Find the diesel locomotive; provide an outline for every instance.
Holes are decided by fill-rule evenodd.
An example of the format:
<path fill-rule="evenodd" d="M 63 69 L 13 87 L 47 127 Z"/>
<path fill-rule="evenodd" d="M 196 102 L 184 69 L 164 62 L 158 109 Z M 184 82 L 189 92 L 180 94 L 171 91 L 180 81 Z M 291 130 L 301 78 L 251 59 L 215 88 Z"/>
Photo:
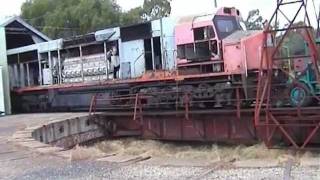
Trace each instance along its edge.
<path fill-rule="evenodd" d="M 262 31 L 254 31 L 246 30 L 242 23 L 242 18 L 239 10 L 235 8 L 222 7 L 212 14 L 208 15 L 197 15 L 179 18 L 173 18 L 169 17 L 124 27 L 114 27 L 87 34 L 66 39 L 60 39 L 37 44 L 37 50 L 23 55 L 10 55 L 8 60 L 11 80 L 11 93 L 13 101 L 13 108 L 15 112 L 81 111 L 88 111 L 93 97 L 97 96 L 105 101 L 99 101 L 96 105 L 98 109 L 126 110 L 126 105 L 136 103 L 134 98 L 138 93 L 142 99 L 142 104 L 147 108 L 183 108 L 187 96 L 192 108 L 235 108 L 240 106 L 244 108 L 253 107 L 256 99 L 257 77 L 267 66 L 261 60 L 269 55 L 263 49 L 272 43 L 273 35 L 267 35 Z M 308 59 L 302 57 L 289 67 L 309 83 L 314 80 L 312 70 L 308 71 Z M 292 87 L 292 97 L 274 105 L 281 106 L 296 105 L 300 104 L 308 105 L 310 100 L 305 101 L 302 96 L 304 92 L 303 88 Z M 282 78 L 281 73 L 275 66 L 274 71 L 275 84 L 289 83 L 287 78 Z M 290 87 L 286 85 L 274 91 L 283 93 L 279 97 L 290 94 Z M 311 83 L 311 87 L 317 88 Z"/>

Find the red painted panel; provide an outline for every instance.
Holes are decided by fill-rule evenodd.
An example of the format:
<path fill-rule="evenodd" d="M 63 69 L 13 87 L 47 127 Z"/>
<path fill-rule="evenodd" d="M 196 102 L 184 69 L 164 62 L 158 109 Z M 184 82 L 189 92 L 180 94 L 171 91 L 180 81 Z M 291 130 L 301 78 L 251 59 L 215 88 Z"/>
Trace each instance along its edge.
<path fill-rule="evenodd" d="M 254 128 L 251 120 L 252 115 L 248 116 L 244 116 L 241 120 L 238 120 L 235 113 L 230 115 L 230 113 L 227 115 L 221 115 L 207 114 L 190 116 L 189 120 L 187 120 L 182 116 L 173 115 L 161 116 L 155 116 L 145 117 L 142 126 L 142 137 L 148 139 L 174 140 L 193 141 L 223 142 L 241 142 L 245 143 L 247 142 L 251 142 L 255 140 Z M 119 123 L 118 127 L 126 129 L 134 129 L 138 126 L 129 121 L 119 120 L 121 119 L 115 119 L 115 122 Z"/>

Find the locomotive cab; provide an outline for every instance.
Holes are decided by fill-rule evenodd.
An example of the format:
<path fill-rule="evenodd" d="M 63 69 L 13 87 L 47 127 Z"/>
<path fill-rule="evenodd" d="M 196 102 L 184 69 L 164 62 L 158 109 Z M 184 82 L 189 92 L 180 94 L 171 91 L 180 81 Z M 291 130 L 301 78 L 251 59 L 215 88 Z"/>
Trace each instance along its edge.
<path fill-rule="evenodd" d="M 209 73 L 224 72 L 222 40 L 238 30 L 242 30 L 240 23 L 240 11 L 234 8 L 221 8 L 213 15 L 193 16 L 181 18 L 175 29 L 175 33 L 177 49 L 177 65 L 180 73 L 194 74 Z"/>

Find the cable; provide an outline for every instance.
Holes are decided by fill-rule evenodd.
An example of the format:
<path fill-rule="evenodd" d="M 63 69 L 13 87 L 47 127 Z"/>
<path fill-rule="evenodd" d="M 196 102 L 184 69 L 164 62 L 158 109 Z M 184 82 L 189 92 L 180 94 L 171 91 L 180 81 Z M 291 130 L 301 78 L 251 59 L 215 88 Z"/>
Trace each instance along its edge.
<path fill-rule="evenodd" d="M 42 29 L 44 28 L 51 29 L 55 29 L 70 30 L 78 30 L 81 28 L 72 28 L 62 27 L 48 26 L 34 26 L 34 27 Z"/>
<path fill-rule="evenodd" d="M 78 30 L 81 28 L 77 27 L 73 27 L 69 28 L 65 27 L 51 26 L 39 26 L 35 25 L 32 23 L 30 22 L 33 20 L 39 19 L 44 17 L 45 16 L 46 16 L 47 13 L 41 16 L 35 17 L 36 18 L 25 19 L 24 17 L 24 20 L 34 25 L 32 26 L 38 28 L 42 29 L 44 28 L 51 29 L 55 29 L 70 30 Z"/>
<path fill-rule="evenodd" d="M 319 20 L 318 13 L 317 13 L 315 4 L 314 0 L 312 0 L 314 10 L 316 19 L 317 19 L 318 22 Z"/>

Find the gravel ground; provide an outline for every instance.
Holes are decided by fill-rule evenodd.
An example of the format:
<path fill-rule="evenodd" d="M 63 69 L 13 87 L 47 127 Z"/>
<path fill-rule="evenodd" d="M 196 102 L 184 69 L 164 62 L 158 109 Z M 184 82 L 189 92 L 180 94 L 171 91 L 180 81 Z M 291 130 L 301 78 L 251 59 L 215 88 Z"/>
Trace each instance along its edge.
<path fill-rule="evenodd" d="M 215 172 L 212 173 L 205 178 L 203 179 L 218 179 L 239 180 L 283 180 L 284 178 L 284 168 L 252 168 L 248 169 L 237 169 L 223 170 Z M 319 180 L 320 178 L 319 173 L 320 175 L 320 169 L 318 168 L 308 168 L 308 172 L 306 174 L 305 169 L 306 168 L 297 167 L 291 172 L 291 176 L 290 179 L 299 180 Z"/>
<path fill-rule="evenodd" d="M 103 162 L 87 161 L 83 161 L 73 162 L 50 155 L 42 155 L 34 153 L 28 150 L 17 147 L 13 144 L 7 143 L 6 139 L 12 135 L 16 129 L 26 126 L 31 123 L 35 123 L 44 122 L 46 118 L 56 116 L 51 114 L 43 114 L 39 115 L 28 115 L 10 116 L 7 118 L 0 118 L 0 179 L 35 180 L 41 180 L 46 179 L 50 180 L 65 179 L 67 180 L 72 179 L 88 180 L 93 179 L 129 180 L 142 179 L 162 180 L 207 179 L 219 179 L 236 180 L 240 179 L 259 180 L 282 180 L 284 175 L 284 168 L 225 168 L 215 169 L 211 167 L 169 166 L 148 165 L 144 163 L 122 165 Z M 320 167 L 294 167 L 291 173 L 292 179 L 303 180 L 320 180 Z M 63 117 L 65 115 L 59 115 Z"/>
<path fill-rule="evenodd" d="M 176 168 L 168 167 L 147 166 L 141 165 L 136 165 L 121 167 L 115 165 L 103 163 L 85 162 L 79 163 L 74 163 L 64 166 L 57 168 L 44 168 L 34 171 L 27 172 L 16 178 L 17 179 L 33 180 L 38 179 L 40 180 L 45 179 L 63 179 L 78 179 L 82 180 L 93 179 L 114 179 L 116 180 L 121 179 L 125 180 L 134 179 L 155 179 L 153 180 L 162 179 L 186 179 L 196 174 L 201 173 L 202 168 L 192 168 L 174 167 Z"/>
<path fill-rule="evenodd" d="M 172 180 L 195 179 L 205 179 L 212 180 L 210 179 L 247 180 L 280 180 L 284 179 L 283 174 L 284 168 L 261 168 L 239 169 L 215 170 L 210 170 L 209 168 L 193 167 L 167 167 L 155 166 L 135 165 L 119 167 L 119 165 L 91 162 L 78 162 L 56 167 L 43 167 L 32 170 L 27 170 L 23 173 L 15 176 L 10 176 L 4 179 L 40 180 L 45 179 L 53 180 L 60 179 L 64 180 L 75 179 L 85 180 L 89 179 L 133 180 L 138 179 L 166 180 L 168 179 Z M 291 179 L 304 180 L 316 180 L 320 179 L 320 168 L 293 168 Z"/>

